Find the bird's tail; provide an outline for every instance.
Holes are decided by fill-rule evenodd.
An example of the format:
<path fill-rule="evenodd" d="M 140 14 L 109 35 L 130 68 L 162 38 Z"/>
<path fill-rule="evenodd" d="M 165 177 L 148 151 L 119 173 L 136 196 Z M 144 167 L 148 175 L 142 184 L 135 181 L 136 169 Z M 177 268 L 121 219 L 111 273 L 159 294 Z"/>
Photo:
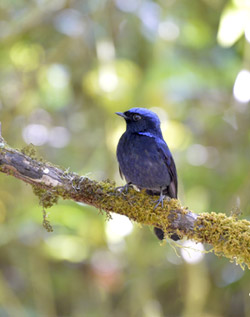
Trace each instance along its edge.
<path fill-rule="evenodd" d="M 154 227 L 154 232 L 157 237 L 159 240 L 163 240 L 164 238 L 164 234 L 163 230 L 157 227 Z M 176 241 L 180 240 L 180 236 L 179 238 L 178 234 L 174 233 L 170 235 L 170 238 L 175 241 Z"/>

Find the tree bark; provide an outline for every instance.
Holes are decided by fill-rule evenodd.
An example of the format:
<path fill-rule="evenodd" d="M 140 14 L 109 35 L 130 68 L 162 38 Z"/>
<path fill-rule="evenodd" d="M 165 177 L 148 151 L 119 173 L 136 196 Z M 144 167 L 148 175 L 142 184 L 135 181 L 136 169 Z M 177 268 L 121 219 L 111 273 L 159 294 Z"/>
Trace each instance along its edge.
<path fill-rule="evenodd" d="M 241 265 L 250 268 L 250 223 L 246 220 L 238 220 L 236 216 L 229 217 L 221 213 L 203 213 L 198 215 L 194 213 L 187 208 L 182 206 L 179 200 L 173 199 L 165 200 L 163 205 L 154 209 L 154 205 L 153 197 L 148 195 L 143 191 L 139 192 L 132 188 L 126 193 L 117 190 L 114 182 L 108 181 L 98 182 L 90 179 L 62 169 L 50 163 L 35 157 L 34 150 L 32 145 L 21 151 L 16 150 L 9 147 L 1 136 L 1 124 L 0 126 L 0 172 L 6 173 L 32 185 L 35 194 L 40 197 L 40 202 L 45 208 L 50 207 L 55 203 L 59 197 L 85 203 L 108 213 L 112 212 L 127 216 L 132 220 L 141 224 L 160 227 L 165 233 L 167 237 L 167 232 L 176 232 L 179 236 L 188 238 L 198 242 L 208 243 L 212 245 L 212 249 L 216 255 L 221 256 L 222 255 Z"/>

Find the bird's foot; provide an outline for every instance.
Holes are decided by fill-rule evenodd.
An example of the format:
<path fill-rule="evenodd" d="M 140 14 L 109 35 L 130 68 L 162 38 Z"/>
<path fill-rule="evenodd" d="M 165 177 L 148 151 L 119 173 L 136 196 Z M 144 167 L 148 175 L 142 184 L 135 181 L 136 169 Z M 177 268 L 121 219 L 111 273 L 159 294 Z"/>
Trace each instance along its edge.
<path fill-rule="evenodd" d="M 130 183 L 125 184 L 127 185 L 116 187 L 116 190 L 122 193 L 123 193 L 127 194 L 130 186 L 131 188 L 132 186 L 132 184 Z"/>
<path fill-rule="evenodd" d="M 163 209 L 163 204 L 164 198 L 167 196 L 163 195 L 160 195 L 160 198 L 157 200 L 153 202 L 157 204 L 154 206 L 154 211 L 161 203 L 161 205 Z"/>
<path fill-rule="evenodd" d="M 164 199 L 169 200 L 167 201 L 172 200 L 166 195 L 161 194 L 159 199 L 153 202 L 157 204 L 154 206 L 154 210 L 161 204 L 162 208 L 163 208 L 164 204 Z"/>

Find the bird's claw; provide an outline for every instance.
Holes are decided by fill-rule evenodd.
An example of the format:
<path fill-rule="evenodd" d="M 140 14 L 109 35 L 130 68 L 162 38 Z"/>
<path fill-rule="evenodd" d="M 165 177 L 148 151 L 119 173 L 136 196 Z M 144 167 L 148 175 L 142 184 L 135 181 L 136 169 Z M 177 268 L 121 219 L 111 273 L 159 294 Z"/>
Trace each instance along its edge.
<path fill-rule="evenodd" d="M 161 203 L 162 209 L 164 206 L 164 200 L 167 199 L 165 200 L 170 201 L 171 199 L 169 196 L 165 195 L 164 196 L 161 192 L 159 199 L 153 202 L 157 204 L 154 206 L 154 211 Z"/>
<path fill-rule="evenodd" d="M 127 194 L 129 189 L 130 186 L 131 188 L 131 183 L 127 183 L 126 185 L 117 187 L 116 186 L 116 190 L 122 193 L 123 193 Z"/>
<path fill-rule="evenodd" d="M 157 200 L 153 202 L 157 204 L 154 206 L 154 211 L 161 203 L 162 209 L 163 207 L 163 203 L 166 196 L 164 195 L 160 195 L 160 198 Z"/>

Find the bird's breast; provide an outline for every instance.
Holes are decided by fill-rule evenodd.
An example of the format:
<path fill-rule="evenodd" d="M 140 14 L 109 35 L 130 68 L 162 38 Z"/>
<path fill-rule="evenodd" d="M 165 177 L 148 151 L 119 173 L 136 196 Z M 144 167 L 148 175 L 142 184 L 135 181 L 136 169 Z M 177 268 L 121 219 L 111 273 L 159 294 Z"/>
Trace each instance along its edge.
<path fill-rule="evenodd" d="M 159 190 L 160 187 L 164 187 L 170 185 L 170 177 L 168 169 L 164 158 L 158 148 L 157 139 L 143 135 L 132 134 L 124 133 L 120 140 L 118 144 L 117 151 L 117 156 L 120 168 L 126 179 L 126 180 L 141 188 L 145 188 L 150 189 Z"/>

